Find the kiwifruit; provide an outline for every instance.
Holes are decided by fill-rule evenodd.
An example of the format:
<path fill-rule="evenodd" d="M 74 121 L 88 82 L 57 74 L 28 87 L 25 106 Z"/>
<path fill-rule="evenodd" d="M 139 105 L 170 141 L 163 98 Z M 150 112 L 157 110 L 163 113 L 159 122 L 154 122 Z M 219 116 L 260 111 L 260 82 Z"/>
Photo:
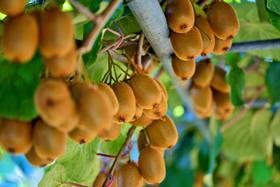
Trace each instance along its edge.
<path fill-rule="evenodd" d="M 202 47 L 203 44 L 201 35 L 198 29 L 194 26 L 189 32 L 184 34 L 180 34 L 173 32 L 171 32 L 170 38 L 174 51 L 175 55 L 180 59 L 185 61 L 193 59 L 198 56 L 202 53 L 203 45 Z"/>
<path fill-rule="evenodd" d="M 66 121 L 59 126 L 57 127 L 56 128 L 61 131 L 65 133 L 67 133 L 71 131 L 77 127 L 79 123 L 80 117 L 79 113 L 78 112 L 74 112 Z"/>
<path fill-rule="evenodd" d="M 145 132 L 145 130 L 141 130 L 138 137 L 137 142 L 138 150 L 139 152 L 144 148 L 149 145 L 149 141 L 146 139 L 149 137 L 146 137 Z"/>
<path fill-rule="evenodd" d="M 38 120 L 35 125 L 33 131 L 33 145 L 35 150 L 39 157 L 44 158 L 42 159 L 52 160 L 60 156 L 64 153 L 66 145 L 67 137 L 67 135 L 53 127 L 49 126 L 44 122 L 42 120 Z"/>
<path fill-rule="evenodd" d="M 196 70 L 194 76 L 193 75 L 192 80 L 197 86 L 201 87 L 205 87 L 209 85 L 210 84 L 214 74 L 215 68 L 215 66 L 211 63 L 210 59 L 204 59 L 206 60 L 202 60 L 197 63 Z"/>
<path fill-rule="evenodd" d="M 70 85 L 70 88 L 71 94 L 74 100 L 78 103 L 79 103 L 80 99 L 82 96 L 83 92 L 86 92 L 91 85 L 88 85 L 87 83 L 80 81 L 75 82 L 74 84 Z M 96 85 L 92 85 L 94 87 L 96 88 L 94 89 L 97 89 Z"/>
<path fill-rule="evenodd" d="M 217 37 L 224 40 L 228 39 L 232 39 L 238 32 L 240 27 L 238 19 L 236 14 L 235 11 L 231 5 L 222 1 L 218 1 L 220 2 L 213 2 L 207 9 L 207 17 L 212 29 Z"/>
<path fill-rule="evenodd" d="M 217 66 L 215 68 L 215 72 L 211 82 L 211 87 L 217 90 L 225 93 L 229 93 L 230 91 L 230 86 L 227 84 L 226 79 L 226 71 L 223 69 Z"/>
<path fill-rule="evenodd" d="M 169 0 L 167 6 L 166 11 L 166 15 L 169 28 L 173 31 L 177 33 L 185 33 L 189 32 L 192 28 L 194 24 L 195 16 L 194 9 L 190 0 Z"/>
<path fill-rule="evenodd" d="M 104 83 L 100 83 L 98 84 L 97 84 L 99 89 L 106 94 L 108 98 L 110 101 L 113 114 L 114 115 L 118 112 L 119 108 L 119 105 L 118 100 L 112 88 L 108 85 Z"/>
<path fill-rule="evenodd" d="M 140 151 L 139 160 L 138 162 L 140 171 L 146 183 L 151 184 L 156 184 L 161 183 L 164 179 L 166 174 L 165 165 L 164 159 L 162 154 L 156 149 L 153 148 L 149 146 L 146 147 Z"/>
<path fill-rule="evenodd" d="M 234 108 L 231 102 L 230 98 L 230 94 L 228 93 L 224 93 L 213 89 L 213 97 L 216 107 L 222 110 L 230 110 Z"/>
<path fill-rule="evenodd" d="M 31 123 L 10 119 L 2 119 L 2 121 L 0 127 L 0 143 L 3 148 L 7 151 L 14 154 L 22 154 L 26 153 L 31 149 L 32 145 L 32 127 Z"/>
<path fill-rule="evenodd" d="M 168 94 L 165 88 L 162 83 L 158 80 L 155 79 L 156 82 L 159 86 L 161 90 L 162 96 L 166 98 L 168 101 Z"/>
<path fill-rule="evenodd" d="M 134 121 L 130 122 L 133 126 L 146 126 L 150 125 L 153 121 L 153 119 L 149 118 L 149 116 L 148 118 L 144 112 L 141 117 Z"/>
<path fill-rule="evenodd" d="M 198 117 L 202 119 L 210 117 L 213 113 L 214 109 L 214 103 L 212 100 L 212 103 L 209 108 L 202 111 L 203 110 L 196 110 L 198 109 L 194 108 L 194 111 Z"/>
<path fill-rule="evenodd" d="M 125 164 L 118 170 L 118 177 L 117 182 L 118 180 L 118 186 L 123 187 L 142 187 L 144 182 L 143 181 L 143 177 L 142 177 L 140 172 L 137 166 L 134 162 L 129 162 Z"/>
<path fill-rule="evenodd" d="M 162 98 L 160 103 L 151 109 L 146 109 L 143 111 L 148 118 L 155 119 L 159 119 L 163 117 L 167 113 L 168 107 L 168 103 L 167 98 L 163 95 L 162 94 Z"/>
<path fill-rule="evenodd" d="M 26 0 L 1 0 L 0 3 L 0 12 L 1 12 L 5 14 L 10 16 L 14 16 L 20 14 L 22 12 L 23 12 L 25 4 L 26 4 Z"/>
<path fill-rule="evenodd" d="M 196 67 L 196 64 L 194 59 L 189 60 L 185 61 L 181 60 L 177 57 L 175 55 L 173 56 L 172 57 L 172 66 L 174 73 L 175 71 L 176 76 L 183 80 L 187 80 L 191 78 L 194 75 Z"/>
<path fill-rule="evenodd" d="M 24 63 L 32 59 L 36 51 L 37 45 L 38 47 L 39 35 L 39 30 L 38 25 L 35 18 L 32 15 L 26 14 L 22 15 L 20 15 L 15 17 L 9 18 L 8 19 L 4 24 L 3 31 L 3 38 L 2 42 L 3 46 L 3 51 L 5 56 L 8 60 L 13 61 L 19 63 Z"/>
<path fill-rule="evenodd" d="M 66 77 L 74 73 L 77 67 L 77 51 L 75 47 L 72 48 L 66 55 L 59 57 L 55 56 L 50 58 L 44 58 L 44 63 L 50 74 L 54 77 Z"/>
<path fill-rule="evenodd" d="M 215 44 L 215 35 L 213 31 L 206 18 L 204 18 L 201 16 L 197 16 L 195 20 L 195 26 L 199 29 L 202 39 L 203 45 L 203 49 L 201 55 L 204 56 L 205 56 L 210 53 L 213 52 Z"/>
<path fill-rule="evenodd" d="M 143 74 L 134 74 L 136 75 L 132 76 L 128 83 L 130 83 L 129 84 L 133 90 L 136 100 L 137 104 L 141 106 L 145 109 L 151 109 L 155 106 L 160 103 L 161 99 L 161 89 L 156 82 L 156 81 L 147 75 Z"/>
<path fill-rule="evenodd" d="M 133 120 L 134 121 L 138 119 L 142 116 L 143 112 L 143 107 L 139 105 L 136 104 L 136 111 L 134 115 Z"/>
<path fill-rule="evenodd" d="M 116 96 L 118 100 L 119 106 L 119 110 L 117 114 L 115 116 L 115 120 L 119 122 L 129 122 L 134 119 L 133 118 L 135 114 L 136 110 L 136 99 L 132 89 L 127 83 L 123 82 L 119 82 L 112 85 L 112 89 L 113 89 Z"/>
<path fill-rule="evenodd" d="M 49 160 L 41 158 L 36 152 L 34 148 L 32 148 L 25 156 L 26 158 L 29 162 L 31 164 L 34 166 L 42 167 L 46 166 L 52 162 L 52 160 Z"/>
<path fill-rule="evenodd" d="M 99 132 L 98 135 L 99 138 L 106 141 L 112 141 L 118 138 L 121 132 L 121 125 L 117 123 L 113 123 L 113 124 L 110 129 L 104 129 Z"/>
<path fill-rule="evenodd" d="M 226 52 L 231 48 L 232 44 L 232 39 L 229 39 L 223 40 L 216 37 L 215 38 L 215 46 L 213 52 L 213 53 L 218 54 L 224 54 Z"/>
<path fill-rule="evenodd" d="M 211 88 L 208 86 L 207 86 L 203 88 L 197 86 L 193 84 L 191 87 L 190 92 L 192 100 L 192 103 L 195 109 L 199 111 L 204 111 L 210 108 L 213 100 L 213 96 Z"/>
<path fill-rule="evenodd" d="M 97 132 L 84 128 L 76 128 L 68 134 L 70 138 L 76 142 L 76 143 L 83 144 L 91 142 L 96 137 L 97 133 Z"/>
<path fill-rule="evenodd" d="M 41 82 L 41 83 L 38 87 L 35 94 L 35 104 L 37 111 L 44 121 L 49 125 L 55 127 L 57 127 L 65 123 L 76 110 L 75 102 L 74 101 L 71 97 L 70 91 L 69 91 L 67 86 L 63 81 L 59 80 L 52 79 L 48 79 Z"/>
<path fill-rule="evenodd" d="M 41 13 L 40 20 L 40 50 L 43 56 L 47 58 L 57 57 L 61 57 L 66 55 L 73 47 L 74 34 L 72 22 L 71 18 L 68 14 L 63 12 L 58 9 L 53 9 L 51 10 L 45 11 Z"/>
<path fill-rule="evenodd" d="M 92 186 L 93 187 L 102 187 L 102 186 L 106 179 L 106 174 L 102 172 L 100 172 L 97 176 Z"/>
<path fill-rule="evenodd" d="M 215 116 L 220 120 L 224 121 L 228 119 L 230 117 L 234 110 L 234 108 L 222 109 L 215 107 L 214 113 L 215 111 Z"/>
<path fill-rule="evenodd" d="M 161 119 L 155 120 L 148 126 L 146 128 L 146 132 L 149 138 L 150 142 L 151 145 L 156 147 L 165 148 L 170 148 L 172 147 L 177 143 L 178 139 L 178 132 L 174 123 L 168 116 L 165 116 L 165 117 Z"/>
<path fill-rule="evenodd" d="M 86 90 L 82 92 L 80 99 L 79 97 L 78 107 L 80 114 L 80 125 L 92 131 L 96 131 L 97 132 L 102 129 L 106 129 L 111 127 L 113 118 L 111 104 L 109 99 L 105 93 L 100 90 L 97 86 L 89 86 Z"/>

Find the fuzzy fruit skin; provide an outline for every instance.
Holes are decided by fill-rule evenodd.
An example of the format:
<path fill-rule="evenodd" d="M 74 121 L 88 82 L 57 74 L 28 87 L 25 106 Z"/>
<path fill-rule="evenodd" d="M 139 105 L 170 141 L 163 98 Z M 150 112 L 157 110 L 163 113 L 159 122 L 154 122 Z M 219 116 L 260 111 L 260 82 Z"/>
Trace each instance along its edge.
<path fill-rule="evenodd" d="M 28 160 L 31 165 L 39 167 L 43 167 L 46 166 L 52 162 L 51 160 L 44 159 L 40 157 L 39 157 L 34 148 L 32 148 L 25 156 L 27 160 Z"/>
<path fill-rule="evenodd" d="M 145 109 L 150 109 L 154 107 L 156 105 L 160 103 L 161 97 L 161 89 L 158 85 L 152 78 L 147 75 L 141 74 L 137 74 L 133 76 L 132 76 L 128 83 L 131 87 L 134 93 L 136 100 L 137 104 L 141 106 Z"/>
<path fill-rule="evenodd" d="M 208 118 L 213 114 L 214 110 L 214 103 L 212 100 L 212 103 L 210 107 L 209 108 L 202 111 L 203 110 L 197 110 L 195 107 L 194 110 L 195 114 L 200 118 L 203 119 Z"/>
<path fill-rule="evenodd" d="M 102 187 L 102 186 L 106 179 L 106 174 L 102 172 L 100 173 L 99 173 L 94 182 L 92 186 L 93 187 Z M 117 187 L 117 181 L 116 179 L 118 178 L 114 177 L 113 181 L 110 187 Z"/>
<path fill-rule="evenodd" d="M 147 116 L 144 112 L 141 117 L 136 120 L 131 122 L 132 125 L 135 126 L 146 126 L 150 125 L 153 121 L 154 120 L 148 117 Z"/>
<path fill-rule="evenodd" d="M 166 117 L 163 118 L 158 120 L 154 120 L 147 128 L 146 126 L 146 131 L 150 141 L 150 144 L 153 146 L 163 148 L 170 148 L 174 146 L 177 143 L 178 139 L 178 132 L 174 123 L 170 118 L 166 116 Z"/>
<path fill-rule="evenodd" d="M 214 111 L 217 118 L 221 120 L 225 120 L 229 118 L 234 110 L 234 107 L 231 102 L 229 93 L 224 93 L 213 89 L 213 96 L 215 105 L 215 109 Z"/>
<path fill-rule="evenodd" d="M 159 119 L 163 117 L 167 113 L 168 107 L 168 102 L 167 98 L 163 95 L 162 94 L 162 98 L 160 103 L 154 107 L 152 108 L 154 109 L 148 109 L 144 110 L 145 115 L 149 118 L 154 119 Z"/>
<path fill-rule="evenodd" d="M 149 144 L 146 137 L 144 130 L 141 130 L 138 137 L 137 142 L 138 151 L 140 152 L 140 151 L 149 145 Z"/>
<path fill-rule="evenodd" d="M 162 153 L 156 149 L 153 148 L 149 146 L 147 147 L 146 147 L 140 151 L 139 160 L 138 162 L 140 171 L 146 183 L 147 182 L 149 184 L 156 184 L 161 183 L 164 179 L 166 175 L 165 164 L 164 159 Z"/>
<path fill-rule="evenodd" d="M 206 59 L 197 63 L 196 70 L 194 76 L 193 75 L 192 80 L 197 86 L 201 87 L 205 87 L 209 85 L 210 84 L 214 74 L 215 68 L 215 66 L 211 63 L 210 59 Z"/>
<path fill-rule="evenodd" d="M 141 187 L 144 185 L 143 178 L 140 173 L 139 169 L 136 164 L 132 162 L 129 162 L 125 164 L 118 170 L 118 186 L 125 187 Z"/>
<path fill-rule="evenodd" d="M 120 134 L 121 130 L 121 125 L 117 123 L 114 123 L 110 129 L 105 129 L 101 130 L 98 134 L 98 137 L 105 141 L 112 141 L 118 138 Z"/>
<path fill-rule="evenodd" d="M 74 73 L 76 69 L 77 65 L 77 51 L 75 47 L 72 48 L 67 54 L 61 57 L 56 57 L 46 58 L 44 59 L 44 63 L 50 74 L 54 77 L 66 77 Z"/>
<path fill-rule="evenodd" d="M 27 14 L 23 14 L 25 15 L 20 15 L 16 17 L 10 18 L 4 23 L 3 36 L 3 42 L 2 40 L 4 54 L 7 59 L 11 61 L 13 61 L 17 63 L 25 63 L 32 59 L 36 51 L 38 45 L 39 39 L 39 28 L 36 20 L 34 16 Z"/>
<path fill-rule="evenodd" d="M 22 154 L 26 153 L 31 149 L 32 145 L 32 127 L 31 123 L 16 120 L 6 119 L 2 119 L 2 121 L 0 127 L 0 143 L 3 148 L 9 152 L 15 154 Z"/>
<path fill-rule="evenodd" d="M 74 34 L 72 22 L 71 17 L 66 13 L 62 12 L 58 9 L 55 9 L 47 11 L 41 13 L 40 20 L 40 49 L 43 56 L 47 58 L 57 57 L 61 57 L 66 55 L 71 49 L 73 46 Z"/>
<path fill-rule="evenodd" d="M 70 138 L 74 141 L 79 144 L 83 144 L 91 142 L 94 138 L 95 140 L 96 134 L 97 136 L 96 132 L 83 128 L 76 128 L 73 130 L 68 134 Z"/>
<path fill-rule="evenodd" d="M 42 159 L 52 160 L 64 154 L 66 145 L 67 138 L 66 134 L 61 132 L 55 128 L 47 125 L 43 121 L 39 120 L 35 124 L 33 132 L 33 145 L 35 150 L 39 157 L 44 158 Z"/>
<path fill-rule="evenodd" d="M 174 51 L 175 55 L 180 59 L 185 61 L 193 59 L 200 55 L 202 53 L 203 45 L 202 47 L 203 44 L 201 35 L 198 29 L 194 26 L 188 33 L 180 34 L 173 32 L 171 32 L 170 38 Z"/>
<path fill-rule="evenodd" d="M 74 112 L 66 121 L 56 128 L 62 132 L 67 133 L 71 131 L 77 127 L 79 123 L 80 119 L 80 116 L 78 112 Z"/>
<path fill-rule="evenodd" d="M 98 87 L 102 92 L 104 92 L 109 99 L 110 101 L 113 115 L 115 115 L 117 113 L 119 109 L 119 105 L 118 100 L 112 88 L 108 85 L 104 83 L 100 83 L 99 82 Z"/>
<path fill-rule="evenodd" d="M 112 85 L 112 89 L 113 89 L 116 96 L 118 100 L 119 106 L 119 110 L 117 114 L 115 116 L 116 121 L 121 122 L 129 122 L 133 120 L 134 115 L 136 111 L 136 99 L 132 89 L 127 83 L 123 82 L 119 82 Z"/>
<path fill-rule="evenodd" d="M 194 59 L 189 60 L 185 61 L 179 59 L 178 57 L 174 56 L 172 58 L 172 66 L 174 73 L 175 71 L 176 76 L 182 80 L 187 80 L 191 78 L 194 75 L 196 67 L 196 64 Z"/>
<path fill-rule="evenodd" d="M 203 49 L 201 55 L 204 56 L 205 56 L 210 53 L 213 52 L 215 44 L 215 35 L 213 31 L 206 18 L 200 17 L 202 16 L 197 16 L 195 20 L 195 25 L 199 30 L 202 37 L 203 47 Z"/>
<path fill-rule="evenodd" d="M 0 12 L 1 12 L 7 15 L 11 16 L 15 16 L 21 13 L 22 12 L 23 12 L 25 4 L 26 4 L 26 0 L 1 0 L 0 3 Z"/>
<path fill-rule="evenodd" d="M 199 87 L 195 85 L 192 85 L 190 92 L 192 100 L 193 105 L 196 110 L 200 111 L 204 111 L 210 108 L 213 101 L 213 94 L 211 88 L 208 86 L 204 88 Z"/>
<path fill-rule="evenodd" d="M 218 2 L 213 2 L 207 10 L 207 17 L 212 29 L 217 37 L 224 40 L 232 38 L 238 33 L 240 26 L 237 16 L 235 12 L 235 11 L 231 5 L 222 1 Z"/>
<path fill-rule="evenodd" d="M 42 81 L 35 93 L 35 103 L 36 109 L 44 121 L 51 126 L 56 127 L 60 126 L 64 123 L 72 116 L 75 111 L 76 113 L 76 107 L 75 103 L 71 97 L 70 91 L 69 91 L 67 86 L 63 81 L 57 80 L 47 79 L 49 80 Z"/>
<path fill-rule="evenodd" d="M 215 46 L 213 52 L 213 53 L 218 54 L 223 54 L 225 53 L 231 48 L 232 44 L 232 39 L 229 39 L 223 40 L 216 37 L 215 38 Z"/>
<path fill-rule="evenodd" d="M 167 6 L 166 13 L 168 25 L 171 30 L 177 33 L 185 33 L 189 32 L 192 28 L 194 24 L 195 16 L 194 10 L 192 4 L 190 0 L 169 0 Z"/>
<path fill-rule="evenodd" d="M 135 121 L 141 117 L 143 113 L 143 107 L 139 106 L 141 105 L 136 105 L 136 111 L 133 118 L 133 121 Z"/>
<path fill-rule="evenodd" d="M 226 79 L 226 71 L 219 67 L 215 67 L 215 72 L 211 82 L 211 87 L 214 88 L 214 89 L 225 93 L 229 93 L 230 91 L 230 86 L 227 84 Z"/>

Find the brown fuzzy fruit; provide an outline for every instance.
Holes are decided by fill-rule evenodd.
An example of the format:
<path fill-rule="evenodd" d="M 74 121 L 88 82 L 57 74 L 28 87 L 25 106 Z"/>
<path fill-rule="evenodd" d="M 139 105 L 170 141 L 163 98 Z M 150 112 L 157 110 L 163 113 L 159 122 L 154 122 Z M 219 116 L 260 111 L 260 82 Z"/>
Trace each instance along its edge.
<path fill-rule="evenodd" d="M 195 20 L 195 25 L 199 30 L 202 37 L 203 47 L 203 49 L 201 55 L 204 56 L 205 56 L 210 53 L 213 52 L 215 44 L 215 35 L 206 18 L 200 17 L 202 16 L 197 16 Z"/>
<path fill-rule="evenodd" d="M 57 57 L 61 57 L 66 55 L 73 47 L 74 34 L 72 22 L 71 18 L 68 14 L 63 12 L 58 9 L 54 9 L 52 10 L 46 11 L 41 13 L 40 20 L 40 49 L 43 56 L 47 58 Z"/>
<path fill-rule="evenodd" d="M 162 153 L 156 149 L 153 148 L 149 146 L 147 147 L 146 147 L 140 151 L 139 159 L 138 164 L 139 162 L 139 168 L 142 175 L 146 183 L 147 182 L 149 184 L 156 184 L 161 183 L 164 179 L 166 174 L 165 165 L 164 159 Z"/>
<path fill-rule="evenodd" d="M 117 123 L 114 123 L 111 127 L 110 129 L 104 129 L 99 132 L 98 135 L 99 138 L 105 141 L 112 141 L 118 138 L 121 132 L 121 125 Z"/>
<path fill-rule="evenodd" d="M 139 134 L 137 142 L 138 150 L 139 152 L 143 149 L 149 145 L 149 143 L 147 139 L 149 137 L 146 137 L 144 130 L 141 130 Z"/>
<path fill-rule="evenodd" d="M 194 9 L 190 0 L 169 0 L 167 5 L 166 12 L 167 19 L 169 28 L 173 31 L 177 33 L 185 33 L 189 32 L 192 28 L 194 24 L 195 16 Z"/>
<path fill-rule="evenodd" d="M 82 144 L 88 143 L 92 141 L 94 138 L 95 140 L 96 134 L 97 136 L 96 132 L 83 128 L 75 128 L 74 130 L 69 133 L 69 137 L 77 143 Z"/>
<path fill-rule="evenodd" d="M 113 113 L 114 116 L 118 111 L 119 109 L 119 105 L 118 100 L 112 88 L 108 85 L 104 83 L 99 83 L 98 86 L 99 89 L 107 96 L 110 101 L 111 105 L 111 109 Z"/>
<path fill-rule="evenodd" d="M 213 101 L 213 96 L 211 88 L 208 86 L 207 86 L 203 88 L 199 87 L 195 85 L 192 85 L 190 92 L 192 100 L 193 107 L 198 111 L 204 111 L 209 109 L 210 108 Z"/>
<path fill-rule="evenodd" d="M 185 61 L 181 60 L 177 57 L 174 55 L 172 58 L 172 66 L 174 73 L 175 71 L 176 76 L 183 80 L 187 80 L 191 78 L 194 75 L 196 67 L 196 64 L 194 59 L 189 60 Z"/>
<path fill-rule="evenodd" d="M 230 95 L 229 93 L 225 93 L 215 90 L 213 90 L 213 97 L 215 104 L 216 108 L 218 108 L 220 110 L 226 111 L 230 111 L 234 108 L 232 104 L 230 99 Z"/>
<path fill-rule="evenodd" d="M 232 44 L 232 39 L 229 39 L 223 40 L 216 37 L 215 38 L 215 46 L 213 52 L 213 53 L 218 54 L 224 54 L 226 52 L 231 48 Z"/>
<path fill-rule="evenodd" d="M 139 106 L 141 105 L 136 105 L 136 110 L 135 114 L 133 118 L 133 122 L 134 121 L 140 118 L 143 114 L 143 107 Z"/>
<path fill-rule="evenodd" d="M 194 108 L 194 111 L 199 118 L 204 119 L 209 117 L 213 114 L 214 108 L 214 103 L 213 100 L 211 105 L 208 109 L 201 111 L 203 110 L 196 110 L 198 109 Z"/>
<path fill-rule="evenodd" d="M 64 123 L 62 123 L 59 127 L 58 125 L 57 129 L 65 133 L 67 133 L 71 131 L 77 127 L 79 123 L 80 117 L 78 112 L 73 113 Z"/>
<path fill-rule="evenodd" d="M 42 159 L 44 158 L 39 157 L 34 148 L 32 148 L 25 156 L 26 158 L 29 162 L 31 164 L 34 166 L 42 167 L 46 166 L 52 162 L 52 160 Z"/>
<path fill-rule="evenodd" d="M 134 126 L 146 126 L 150 125 L 153 121 L 153 119 L 149 118 L 149 116 L 148 118 L 144 112 L 141 117 L 136 120 L 130 123 Z"/>
<path fill-rule="evenodd" d="M 39 119 L 34 126 L 33 135 L 33 145 L 35 150 L 39 157 L 44 158 L 42 159 L 52 160 L 64 154 L 66 145 L 67 137 L 67 135 L 53 127 L 49 126 Z"/>
<path fill-rule="evenodd" d="M 1 12 L 7 15 L 11 16 L 15 16 L 21 13 L 22 12 L 23 12 L 25 4 L 26 4 L 26 0 L 1 0 L 0 3 L 0 12 Z"/>
<path fill-rule="evenodd" d="M 23 14 L 25 15 L 20 15 L 16 17 L 10 18 L 4 23 L 3 34 L 3 38 L 2 42 L 3 46 L 3 51 L 5 56 L 8 60 L 13 61 L 19 63 L 24 63 L 30 60 L 31 60 L 35 53 L 38 45 L 39 37 L 39 30 L 38 25 L 36 20 L 34 16 L 27 14 Z"/>
<path fill-rule="evenodd" d="M 0 127 L 0 143 L 3 148 L 7 151 L 14 154 L 22 154 L 26 153 L 31 149 L 32 145 L 32 127 L 31 123 L 16 120 L 8 119 L 2 119 L 2 121 Z"/>
<path fill-rule="evenodd" d="M 215 72 L 211 82 L 211 87 L 217 90 L 225 93 L 229 93 L 230 91 L 230 86 L 227 84 L 226 79 L 226 71 L 219 67 L 216 67 L 215 70 Z"/>
<path fill-rule="evenodd" d="M 161 99 L 161 89 L 156 82 L 156 81 L 147 75 L 141 74 L 137 74 L 133 76 L 132 76 L 128 83 L 131 87 L 134 93 L 136 100 L 137 104 L 141 106 L 145 109 L 150 109 L 154 107 L 156 105 L 160 103 Z"/>
<path fill-rule="evenodd" d="M 178 58 L 185 61 L 193 59 L 201 54 L 203 48 L 203 44 L 201 35 L 198 29 L 194 26 L 189 32 L 184 34 L 180 34 L 172 32 L 170 36 L 171 41 L 174 51 L 174 52 Z"/>
<path fill-rule="evenodd" d="M 132 162 L 129 162 L 125 164 L 118 170 L 118 186 L 123 187 L 142 187 L 144 183 L 143 178 L 136 164 Z"/>
<path fill-rule="evenodd" d="M 147 127 L 146 126 L 146 131 L 150 141 L 150 144 L 153 146 L 163 148 L 170 148 L 174 146 L 177 143 L 178 139 L 178 132 L 174 123 L 170 118 L 166 116 L 163 119 L 155 120 Z"/>
<path fill-rule="evenodd" d="M 74 73 L 76 69 L 77 65 L 77 51 L 75 47 L 72 48 L 67 54 L 61 57 L 56 57 L 46 58 L 44 59 L 44 63 L 50 74 L 54 77 L 66 77 Z"/>
<path fill-rule="evenodd" d="M 129 122 L 134 119 L 133 118 L 136 111 L 136 100 L 132 89 L 127 83 L 123 82 L 119 82 L 112 85 L 112 89 L 113 89 L 116 96 L 118 100 L 119 106 L 119 110 L 117 114 L 115 116 L 116 121 L 121 122 Z"/>
<path fill-rule="evenodd" d="M 238 19 L 236 14 L 235 11 L 231 5 L 222 1 L 218 1 L 220 2 L 215 2 L 210 5 L 207 10 L 207 17 L 210 24 L 215 34 L 218 38 L 226 40 L 227 39 L 232 39 L 238 32 L 240 27 Z"/>
<path fill-rule="evenodd" d="M 148 109 L 144 110 L 145 115 L 149 118 L 154 119 L 159 119 L 163 117 L 167 113 L 168 107 L 168 102 L 166 97 L 162 95 L 162 98 L 160 103 L 152 108 L 153 109 Z"/>
<path fill-rule="evenodd" d="M 197 63 L 196 70 L 194 75 L 192 79 L 192 80 L 197 86 L 201 87 L 205 87 L 209 85 L 210 84 L 214 74 L 215 68 L 215 66 L 211 63 L 210 59 L 206 59 Z"/>
<path fill-rule="evenodd" d="M 60 126 L 64 123 L 76 112 L 76 108 L 75 103 L 71 97 L 70 91 L 69 91 L 67 86 L 63 81 L 57 80 L 53 80 L 49 79 L 49 80 L 42 81 L 38 88 L 37 89 L 35 95 L 35 105 L 37 110 L 39 114 L 45 122 L 51 126 L 56 127 Z"/>

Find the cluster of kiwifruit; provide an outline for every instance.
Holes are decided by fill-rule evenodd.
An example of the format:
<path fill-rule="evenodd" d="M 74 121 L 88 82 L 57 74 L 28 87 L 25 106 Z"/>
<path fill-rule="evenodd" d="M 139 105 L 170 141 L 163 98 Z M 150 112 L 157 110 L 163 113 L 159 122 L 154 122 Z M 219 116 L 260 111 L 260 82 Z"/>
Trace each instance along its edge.
<path fill-rule="evenodd" d="M 190 93 L 193 104 L 193 108 L 198 117 L 202 118 L 206 118 L 210 117 L 213 113 L 218 119 L 222 120 L 226 120 L 232 113 L 234 109 L 230 99 L 230 87 L 226 81 L 226 71 L 220 67 L 216 66 L 211 63 L 210 59 L 206 59 L 198 62 L 196 70 L 194 75 L 192 78 L 192 82 L 190 88 Z"/>
<path fill-rule="evenodd" d="M 172 64 L 174 71 L 177 75 L 179 77 L 184 80 L 192 77 L 194 73 L 196 65 L 195 62 L 195 58 L 200 55 L 205 56 L 211 53 L 218 54 L 223 54 L 231 48 L 233 37 L 239 32 L 239 22 L 234 9 L 231 5 L 226 3 L 221 0 L 217 0 L 205 8 L 205 13 L 200 15 L 196 15 L 193 5 L 191 0 L 168 0 L 166 10 L 166 14 L 169 27 L 171 30 L 170 37 L 173 48 L 175 54 L 172 58 Z"/>
<path fill-rule="evenodd" d="M 134 162 L 130 161 L 123 165 L 122 165 L 115 171 L 111 182 L 112 186 L 127 187 L 141 187 L 145 184 L 157 184 L 161 183 L 164 179 L 166 174 L 164 158 L 164 153 L 165 149 L 174 147 L 178 140 L 178 133 L 176 128 L 173 122 L 169 117 L 165 116 L 165 117 L 153 121 L 148 123 L 141 123 L 145 124 L 145 128 L 141 130 L 138 138 L 138 147 L 139 153 L 138 164 Z M 101 187 L 104 182 L 106 178 L 106 173 L 100 172 L 93 184 L 93 187 Z"/>
<path fill-rule="evenodd" d="M 24 7 L 26 3 L 26 0 L 0 0 L 0 12 L 8 15 L 4 23 L 2 44 L 5 57 L 11 62 L 23 64 L 31 60 L 38 47 L 44 59 L 44 63 L 49 74 L 54 77 L 65 77 L 74 72 L 76 68 L 77 58 L 77 52 L 74 37 L 74 31 L 71 18 L 68 14 L 63 12 L 56 8 L 40 12 L 24 13 Z"/>

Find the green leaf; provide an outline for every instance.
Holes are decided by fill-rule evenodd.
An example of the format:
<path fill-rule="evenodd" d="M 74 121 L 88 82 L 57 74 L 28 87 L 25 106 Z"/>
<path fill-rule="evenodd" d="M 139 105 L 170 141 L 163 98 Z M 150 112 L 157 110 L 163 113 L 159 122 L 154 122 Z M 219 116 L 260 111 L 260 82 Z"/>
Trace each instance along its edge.
<path fill-rule="evenodd" d="M 266 73 L 266 84 L 269 95 L 273 103 L 280 101 L 280 86 L 279 82 L 280 78 L 280 63 L 276 62 L 271 62 L 269 66 Z"/>
<path fill-rule="evenodd" d="M 279 15 L 280 15 L 280 5 L 279 0 L 267 0 L 267 8 L 273 12 Z"/>
<path fill-rule="evenodd" d="M 277 14 L 271 11 L 268 11 L 268 13 L 270 20 L 272 23 L 274 27 L 276 27 L 280 32 L 280 16 Z"/>
<path fill-rule="evenodd" d="M 71 141 L 68 142 L 66 153 L 54 163 L 49 170 L 47 170 L 45 175 L 40 184 L 41 187 L 56 186 L 51 184 L 55 184 L 67 182 L 73 182 L 89 186 L 91 186 L 92 182 L 99 172 L 100 168 L 100 164 L 98 156 L 96 156 L 98 144 L 100 143 L 97 139 L 92 142 L 87 144 L 80 145 L 75 143 Z"/>
<path fill-rule="evenodd" d="M 255 187 L 266 187 L 272 178 L 273 174 L 273 170 L 272 170 L 271 166 L 270 166 L 264 161 L 254 161 L 252 165 L 252 176 L 253 182 Z"/>
<path fill-rule="evenodd" d="M 40 81 L 40 77 L 43 70 L 43 66 L 41 56 L 37 54 L 31 61 L 26 64 L 13 64 L 4 59 L 0 59 L 0 107 L 0 117 L 10 118 L 14 118 L 22 120 L 27 120 L 29 121 L 35 118 L 37 114 L 34 104 L 33 97 L 36 89 Z"/>
<path fill-rule="evenodd" d="M 256 112 L 255 113 L 252 119 L 250 130 L 250 135 L 252 138 L 252 142 L 253 140 L 255 145 L 254 148 L 259 150 L 260 151 L 267 154 L 267 155 L 271 155 L 272 151 L 272 144 L 273 146 L 272 137 L 270 131 L 270 124 L 272 117 L 272 112 L 268 110 L 264 109 L 263 110 L 259 110 Z"/>
<path fill-rule="evenodd" d="M 271 124 L 271 131 L 273 139 L 275 144 L 280 147 L 280 110 L 278 110 L 274 116 L 272 121 Z"/>
<path fill-rule="evenodd" d="M 236 106 L 239 106 L 244 104 L 243 97 L 243 92 L 245 85 L 245 75 L 243 70 L 236 65 L 235 65 L 233 66 L 232 66 L 228 74 L 227 75 L 227 81 L 229 84 L 231 88 L 231 92 L 230 95 L 232 103 Z"/>

